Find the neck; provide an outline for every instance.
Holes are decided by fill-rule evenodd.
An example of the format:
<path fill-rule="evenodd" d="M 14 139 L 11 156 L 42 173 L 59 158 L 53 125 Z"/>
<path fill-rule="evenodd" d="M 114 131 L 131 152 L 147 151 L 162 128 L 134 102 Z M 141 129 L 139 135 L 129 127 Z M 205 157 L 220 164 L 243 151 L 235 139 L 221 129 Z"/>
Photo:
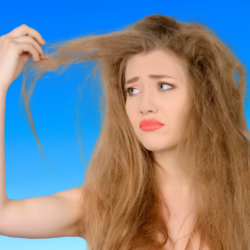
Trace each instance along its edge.
<path fill-rule="evenodd" d="M 156 173 L 156 179 L 159 186 L 163 188 L 167 188 L 171 190 L 176 191 L 176 189 L 180 189 L 180 188 L 189 186 L 189 181 L 187 177 L 184 173 L 180 168 L 177 161 L 175 151 L 157 151 L 153 153 L 155 161 L 161 166 L 155 165 Z"/>

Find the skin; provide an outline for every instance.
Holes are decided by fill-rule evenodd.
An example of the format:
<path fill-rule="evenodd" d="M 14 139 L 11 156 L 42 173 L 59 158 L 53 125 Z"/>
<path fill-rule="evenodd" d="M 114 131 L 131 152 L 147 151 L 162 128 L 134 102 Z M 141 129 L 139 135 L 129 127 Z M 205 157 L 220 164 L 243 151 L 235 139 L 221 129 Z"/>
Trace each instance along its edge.
<path fill-rule="evenodd" d="M 193 222 L 194 206 L 195 197 L 190 185 L 189 181 L 179 168 L 177 164 L 175 152 L 176 146 L 178 142 L 183 117 L 187 111 L 187 105 L 189 101 L 189 87 L 186 61 L 180 58 L 169 49 L 157 49 L 147 53 L 143 52 L 135 55 L 130 58 L 127 63 L 125 73 L 125 85 L 124 87 L 127 91 L 126 112 L 136 134 L 144 147 L 153 152 L 153 155 L 162 168 L 156 166 L 156 176 L 158 184 L 168 205 L 170 216 L 168 223 L 171 237 L 176 243 L 175 249 L 182 249 L 187 241 L 179 240 L 189 234 L 191 226 Z M 140 129 L 139 125 L 142 120 L 154 118 L 165 125 L 159 129 L 151 131 L 144 131 Z M 164 75 L 170 75 L 172 78 L 165 77 L 158 79 L 150 79 L 148 75 Z M 127 84 L 127 81 L 135 77 L 140 77 L 137 81 Z M 169 83 L 174 86 L 166 85 Z"/>
<path fill-rule="evenodd" d="M 138 75 L 141 80 L 132 84 L 138 91 L 137 95 L 127 99 L 126 107 L 129 118 L 138 136 L 146 148 L 153 151 L 154 155 L 163 168 L 157 168 L 157 179 L 171 212 L 171 217 L 169 221 L 170 234 L 172 239 L 177 239 L 176 233 L 180 223 L 188 210 L 187 201 L 189 192 L 188 183 L 180 172 L 174 158 L 174 151 L 175 145 L 178 141 L 178 133 L 182 115 L 185 111 L 188 95 L 187 88 L 188 88 L 185 62 L 180 60 L 173 53 L 159 50 L 148 54 L 140 54 L 130 58 L 126 70 L 126 80 Z M 49 196 L 36 197 L 18 200 L 10 199 L 6 196 L 5 177 L 4 144 L 4 125 L 6 94 L 10 85 L 19 75 L 28 59 L 32 56 L 36 62 L 45 57 L 41 47 L 45 42 L 37 31 L 25 25 L 21 25 L 7 34 L 0 37 L 0 122 L 0 155 L 2 160 L 0 166 L 0 235 L 12 237 L 37 239 L 42 238 L 69 237 L 81 237 L 86 240 L 85 231 L 79 234 L 82 206 L 84 202 L 82 198 L 82 186 L 58 192 Z M 157 80 L 148 79 L 146 73 L 154 74 L 165 73 L 170 74 L 176 79 L 163 79 L 174 84 L 176 88 L 162 93 L 157 90 Z M 142 131 L 137 127 L 141 120 L 154 117 L 166 125 L 162 129 L 148 132 Z M 185 241 L 178 240 L 174 250 L 183 249 Z M 183 236 L 186 230 L 182 230 L 179 235 Z M 167 249 L 174 249 L 167 245 Z"/>
<path fill-rule="evenodd" d="M 18 200 L 8 198 L 6 193 L 5 178 L 5 158 L 4 136 L 6 96 L 9 87 L 22 71 L 25 64 L 32 55 L 34 61 L 40 61 L 40 58 L 46 58 L 41 47 L 45 42 L 39 32 L 28 26 L 23 24 L 10 32 L 0 37 L 0 128 L 0 217 L 0 235 L 11 237 L 39 239 L 37 238 L 73 237 L 81 237 L 85 238 L 85 233 L 79 234 L 82 206 L 82 187 L 78 187 L 58 192 L 48 196 L 35 197 Z M 16 166 L 18 168 L 23 166 Z"/>
<path fill-rule="evenodd" d="M 128 60 L 125 73 L 125 77 L 126 81 L 138 75 L 139 80 L 130 84 L 124 86 L 132 96 L 127 93 L 126 110 L 129 119 L 139 139 L 147 150 L 152 151 L 154 156 L 163 168 L 163 169 L 158 168 L 159 184 L 163 186 L 178 186 L 186 181 L 185 177 L 178 168 L 175 157 L 175 148 L 178 141 L 178 136 L 180 133 L 180 127 L 182 122 L 182 118 L 185 114 L 189 95 L 186 68 L 185 62 L 179 58 L 170 50 L 166 51 L 159 49 L 146 54 L 142 53 L 135 55 Z M 139 125 L 142 120 L 151 118 L 154 118 L 164 124 L 163 128 L 151 131 L 144 131 L 140 129 Z M 149 79 L 148 74 L 160 75 L 165 74 L 173 77 L 173 79 L 165 77 L 160 79 Z M 166 85 L 167 83 L 172 84 L 173 86 Z"/>

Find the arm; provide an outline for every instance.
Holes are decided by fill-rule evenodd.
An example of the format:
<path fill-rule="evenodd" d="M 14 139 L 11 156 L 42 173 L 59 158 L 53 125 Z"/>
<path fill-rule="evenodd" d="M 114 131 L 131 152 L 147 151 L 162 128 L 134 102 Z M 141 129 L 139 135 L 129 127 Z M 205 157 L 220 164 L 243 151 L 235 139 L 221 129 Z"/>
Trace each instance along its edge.
<path fill-rule="evenodd" d="M 5 116 L 5 104 L 7 91 L 0 91 L 0 214 L 7 202 L 8 201 L 6 193 L 5 173 L 5 163 L 4 136 Z"/>
<path fill-rule="evenodd" d="M 5 116 L 5 104 L 7 91 L 10 85 L 19 75 L 22 71 L 25 64 L 32 55 L 35 61 L 40 61 L 40 56 L 42 59 L 44 54 L 41 47 L 45 42 L 39 32 L 25 25 L 21 25 L 7 34 L 0 37 L 0 127 L 0 234 L 6 236 L 28 238 L 46 238 L 70 236 L 80 236 L 79 234 L 82 206 L 82 187 L 79 187 L 56 193 L 50 196 L 31 198 L 19 200 L 8 199 L 6 194 L 5 171 L 4 136 Z"/>
<path fill-rule="evenodd" d="M 4 139 L 5 111 L 6 91 L 0 91 L 0 235 L 12 237 L 29 238 L 43 238 L 64 237 L 68 236 L 73 237 L 81 237 L 79 230 L 80 230 L 80 222 L 82 207 L 82 187 L 79 187 L 56 193 L 50 196 L 29 198 L 28 199 L 16 200 L 8 199 L 6 194 L 5 173 L 5 162 Z"/>
<path fill-rule="evenodd" d="M 81 237 L 80 232 L 80 223 L 81 209 L 80 204 L 82 187 L 79 187 L 67 190 L 56 193 L 50 196 L 38 197 L 31 198 L 20 200 L 9 200 L 2 211 L 0 219 L 1 223 L 0 228 L 0 234 L 5 236 L 34 239 L 35 238 L 44 238 L 67 237 Z"/>

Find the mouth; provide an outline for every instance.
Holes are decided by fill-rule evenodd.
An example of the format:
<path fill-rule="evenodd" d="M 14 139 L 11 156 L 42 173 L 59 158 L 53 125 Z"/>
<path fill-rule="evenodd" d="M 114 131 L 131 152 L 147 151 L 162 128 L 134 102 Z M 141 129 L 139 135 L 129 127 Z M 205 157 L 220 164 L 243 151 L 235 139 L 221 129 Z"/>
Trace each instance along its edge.
<path fill-rule="evenodd" d="M 145 131 L 149 131 L 158 129 L 164 126 L 164 124 L 162 124 L 162 123 L 155 119 L 148 119 L 146 120 L 142 120 L 140 124 L 140 126 L 141 130 Z"/>
<path fill-rule="evenodd" d="M 141 130 L 145 131 L 149 131 L 158 129 L 164 126 L 165 125 L 153 124 L 146 124 L 148 125 L 141 126 Z"/>
<path fill-rule="evenodd" d="M 155 119 L 149 119 L 145 120 L 142 120 L 140 123 L 140 127 L 144 126 L 148 125 L 146 126 L 151 125 L 159 125 L 163 126 L 165 124 L 163 124 L 157 120 Z"/>

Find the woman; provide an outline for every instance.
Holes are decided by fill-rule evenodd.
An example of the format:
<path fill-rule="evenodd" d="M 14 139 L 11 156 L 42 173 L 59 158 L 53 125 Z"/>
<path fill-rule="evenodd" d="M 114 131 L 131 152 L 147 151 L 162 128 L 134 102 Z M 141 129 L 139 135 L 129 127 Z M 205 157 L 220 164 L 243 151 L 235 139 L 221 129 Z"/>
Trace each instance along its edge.
<path fill-rule="evenodd" d="M 7 199 L 5 187 L 4 160 L 1 164 L 0 212 L 1 216 L 0 234 L 13 237 L 36 238 L 45 238 L 71 236 L 83 237 L 87 242 L 90 249 L 132 249 L 191 249 L 230 250 L 250 248 L 250 174 L 249 163 L 250 137 L 244 114 L 244 98 L 246 83 L 245 67 L 211 30 L 199 24 L 184 23 L 162 15 L 149 15 L 123 30 L 102 35 L 83 37 L 52 46 L 59 49 L 46 57 L 41 48 L 45 43 L 39 33 L 26 25 L 22 25 L 0 38 L 1 114 L 1 159 L 4 159 L 4 124 L 5 98 L 9 85 L 18 77 L 28 59 L 33 55 L 34 61 L 26 64 L 22 88 L 27 112 L 40 150 L 41 146 L 35 130 L 28 103 L 37 79 L 45 72 L 58 69 L 61 65 L 68 66 L 74 62 L 97 61 L 96 69 L 101 71 L 105 102 L 103 127 L 94 150 L 83 187 L 76 188 L 56 193 L 48 197 L 40 197 L 21 200 Z M 25 89 L 26 73 L 27 67 L 38 73 L 27 95 Z M 235 73 L 239 76 L 236 82 Z"/>

